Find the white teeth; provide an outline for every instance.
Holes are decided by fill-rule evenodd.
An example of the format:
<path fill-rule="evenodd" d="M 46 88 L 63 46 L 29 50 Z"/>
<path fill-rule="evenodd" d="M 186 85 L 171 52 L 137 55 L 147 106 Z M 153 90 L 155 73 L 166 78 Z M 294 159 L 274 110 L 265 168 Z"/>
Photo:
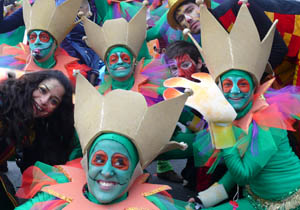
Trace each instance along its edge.
<path fill-rule="evenodd" d="M 102 186 L 106 187 L 110 187 L 116 184 L 112 182 L 99 181 L 99 184 Z"/>
<path fill-rule="evenodd" d="M 42 108 L 36 103 L 35 103 L 38 110 L 41 111 L 42 111 Z"/>

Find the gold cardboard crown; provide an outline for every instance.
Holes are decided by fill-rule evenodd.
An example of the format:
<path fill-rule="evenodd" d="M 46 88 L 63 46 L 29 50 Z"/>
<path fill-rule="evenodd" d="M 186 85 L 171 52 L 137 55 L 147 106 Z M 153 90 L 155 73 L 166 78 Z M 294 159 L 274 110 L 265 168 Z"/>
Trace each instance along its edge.
<path fill-rule="evenodd" d="M 147 27 L 146 20 L 146 13 L 147 9 L 145 5 L 135 14 L 135 16 L 128 22 L 123 18 L 114 19 L 105 21 L 102 27 L 99 26 L 86 18 L 83 18 L 84 29 L 87 36 L 87 45 L 93 49 L 99 56 L 104 62 L 106 55 L 111 48 L 115 46 L 123 46 L 127 48 L 132 52 L 135 57 L 137 56 L 146 36 L 146 31 Z"/>
<path fill-rule="evenodd" d="M 252 75 L 255 83 L 259 84 L 261 78 L 266 68 L 270 54 L 277 22 L 275 21 L 262 41 L 261 40 L 255 24 L 249 11 L 246 4 L 244 0 L 233 27 L 229 34 L 204 5 L 200 4 L 201 35 L 201 40 L 202 48 L 193 40 L 202 55 L 212 77 L 217 81 L 222 74 L 232 69 L 244 70 Z M 187 34 L 191 37 L 191 33 Z"/>
<path fill-rule="evenodd" d="M 167 15 L 167 20 L 169 25 L 174 29 L 178 30 L 183 30 L 183 29 L 174 18 L 174 14 L 178 7 L 179 5 L 188 0 L 168 0 L 168 4 L 169 8 Z M 208 8 L 212 7 L 211 6 L 211 0 L 204 0 Z"/>
<path fill-rule="evenodd" d="M 178 149 L 184 146 L 176 142 L 170 141 L 173 132 L 187 98 L 189 94 L 184 94 L 176 98 L 161 102 L 148 108 L 144 97 L 140 93 L 118 89 L 110 92 L 104 96 L 99 93 L 82 75 L 77 76 L 75 99 L 75 125 L 80 141 L 83 153 L 85 155 L 96 138 L 103 133 L 116 133 L 124 136 L 131 140 L 137 149 L 142 168 L 145 168 L 158 154 L 174 149 Z"/>
<path fill-rule="evenodd" d="M 30 4 L 29 0 L 23 0 L 23 17 L 27 32 L 34 30 L 42 30 L 46 31 L 52 35 L 57 42 L 58 45 L 63 41 L 66 36 L 73 28 L 76 24 L 75 19 L 81 4 L 82 0 L 67 0 L 60 5 L 56 6 L 55 0 L 39 0 L 35 1 L 33 5 Z"/>

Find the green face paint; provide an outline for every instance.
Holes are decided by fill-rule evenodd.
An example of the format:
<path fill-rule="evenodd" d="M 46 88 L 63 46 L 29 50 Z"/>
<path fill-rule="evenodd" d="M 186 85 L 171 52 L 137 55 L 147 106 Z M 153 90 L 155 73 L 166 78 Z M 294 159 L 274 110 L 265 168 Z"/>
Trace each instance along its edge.
<path fill-rule="evenodd" d="M 222 88 L 224 96 L 237 112 L 241 112 L 251 101 L 253 96 L 254 90 L 254 83 L 252 78 L 247 72 L 239 70 L 232 70 L 223 74 L 221 77 Z"/>
<path fill-rule="evenodd" d="M 113 79 L 118 80 L 122 79 L 126 79 L 130 77 L 133 71 L 133 56 L 131 52 L 127 49 L 124 47 L 113 47 L 109 52 L 106 59 L 108 70 Z"/>
<path fill-rule="evenodd" d="M 30 32 L 28 37 L 30 49 L 35 61 L 39 66 L 47 68 L 52 67 L 55 62 L 54 58 L 55 46 L 54 48 L 55 41 L 52 36 L 45 31 L 38 30 L 34 30 Z M 48 66 L 51 65 L 52 63 L 52 66 Z M 45 65 L 42 64 L 45 63 Z"/>
<path fill-rule="evenodd" d="M 104 203 L 110 203 L 122 196 L 129 185 L 132 175 L 136 165 L 136 160 L 133 159 L 124 145 L 116 141 L 109 139 L 104 139 L 97 142 L 98 139 L 96 139 L 95 144 L 90 152 L 89 160 L 88 181 L 88 185 L 91 193 L 99 202 Z"/>

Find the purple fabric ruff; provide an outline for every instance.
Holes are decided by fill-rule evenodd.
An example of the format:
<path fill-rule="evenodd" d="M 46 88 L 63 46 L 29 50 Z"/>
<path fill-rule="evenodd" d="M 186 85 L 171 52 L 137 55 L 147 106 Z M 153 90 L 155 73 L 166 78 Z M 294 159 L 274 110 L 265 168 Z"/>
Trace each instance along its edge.
<path fill-rule="evenodd" d="M 255 121 L 253 119 L 252 123 L 253 122 L 252 136 L 251 145 L 251 152 L 253 156 L 257 156 L 258 154 L 258 137 L 257 139 L 258 133 L 258 127 Z"/>

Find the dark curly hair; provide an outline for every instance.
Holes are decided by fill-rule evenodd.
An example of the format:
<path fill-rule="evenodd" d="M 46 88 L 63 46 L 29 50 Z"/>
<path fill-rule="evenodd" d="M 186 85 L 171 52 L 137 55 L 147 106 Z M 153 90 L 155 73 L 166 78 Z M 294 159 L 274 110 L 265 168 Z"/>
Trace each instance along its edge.
<path fill-rule="evenodd" d="M 0 121 L 2 125 L 0 129 L 0 141 L 4 139 L 15 142 L 16 149 L 22 151 L 22 164 L 18 166 L 23 170 L 30 165 L 34 164 L 35 161 L 42 161 L 48 164 L 62 164 L 66 162 L 73 147 L 75 129 L 74 128 L 74 122 L 72 97 L 73 89 L 69 80 L 62 72 L 55 70 L 44 70 L 39 72 L 29 73 L 24 75 L 18 79 L 9 79 L 0 83 Z M 34 90 L 36 90 L 41 82 L 49 79 L 57 79 L 65 89 L 65 93 L 60 104 L 51 115 L 44 118 L 33 118 L 33 100 L 32 95 Z M 30 142 L 32 139 L 32 135 L 34 135 L 34 141 Z"/>
<path fill-rule="evenodd" d="M 166 49 L 166 59 L 172 59 L 176 57 L 181 56 L 185 54 L 187 54 L 193 59 L 196 64 L 198 63 L 198 59 L 202 57 L 201 56 L 198 50 L 195 45 L 186 41 L 181 40 L 177 40 L 168 45 Z"/>

